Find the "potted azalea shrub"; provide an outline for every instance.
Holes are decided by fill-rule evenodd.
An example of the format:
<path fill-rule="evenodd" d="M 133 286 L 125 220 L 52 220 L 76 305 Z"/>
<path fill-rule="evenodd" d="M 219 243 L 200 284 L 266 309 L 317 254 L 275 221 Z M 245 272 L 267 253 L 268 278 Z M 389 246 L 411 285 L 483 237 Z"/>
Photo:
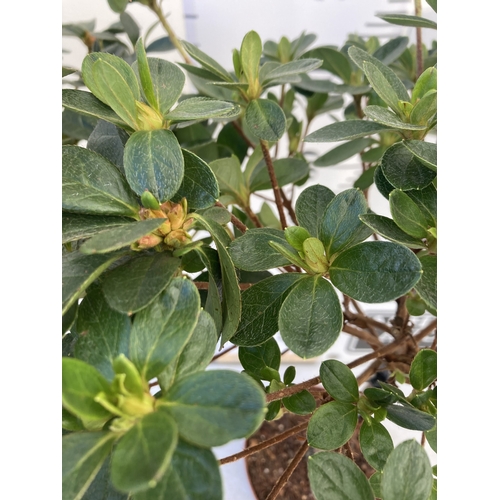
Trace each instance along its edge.
<path fill-rule="evenodd" d="M 62 337 L 63 499 L 223 499 L 220 466 L 286 439 L 303 436 L 302 445 L 266 498 L 275 499 L 306 454 L 310 489 L 317 500 L 349 497 L 358 500 L 428 500 L 436 497 L 437 473 L 422 445 L 426 442 L 437 452 L 437 353 L 436 348 L 437 282 L 437 83 L 436 46 L 424 47 L 420 30 L 437 28 L 434 22 L 420 16 L 421 2 L 416 1 L 416 16 L 383 16 L 386 22 L 414 27 L 418 43 L 410 46 L 408 36 L 384 42 L 351 35 L 342 47 L 318 46 L 315 35 L 304 33 L 294 40 L 263 41 L 257 32 L 249 31 L 233 54 L 233 67 L 228 69 L 195 46 L 176 37 L 156 0 L 141 1 L 156 14 L 169 36 L 148 44 L 121 0 L 108 3 L 120 16 L 120 22 L 98 34 L 88 24 L 65 26 L 65 33 L 80 37 L 89 49 L 80 69 L 63 69 L 63 75 L 77 76 L 63 90 L 62 205 L 63 254 Z M 334 345 L 342 332 L 365 340 L 372 351 L 348 364 L 332 358 L 322 362 L 315 378 L 297 382 L 293 365 L 280 373 L 281 355 L 277 335 L 291 352 L 305 359 L 319 357 Z M 211 449 L 252 434 L 265 422 L 279 421 L 286 414 L 302 415 L 304 422 L 279 436 L 242 451 L 238 456 L 217 460 Z M 337 193 L 308 179 L 312 167 L 333 165 L 356 155 L 362 170 L 353 186 Z M 396 303 L 395 315 L 386 325 L 364 313 L 363 304 Z M 409 439 L 395 446 L 385 422 L 422 433 L 420 441 Z M 240 371 L 217 369 L 211 362 L 237 348 Z M 376 189 L 386 200 L 391 217 L 371 210 L 368 194 Z M 311 143 L 337 143 L 326 154 L 312 158 L 307 149 Z M 314 119 L 334 111 L 344 118 L 315 130 Z M 178 50 L 185 62 L 177 64 L 157 56 L 158 49 Z M 372 470 L 368 477 L 355 462 L 352 441 Z M 424 328 L 416 329 L 414 319 L 424 313 L 432 318 Z M 273 196 L 257 210 L 254 201 L 265 190 Z M 364 383 L 382 371 L 389 377 L 367 387 Z M 187 77 L 197 94 L 184 94 Z M 381 342 L 379 332 L 391 335 L 390 343 Z M 364 365 L 365 371 L 357 378 L 352 369 Z M 421 342 L 433 335 L 434 341 L 426 348 Z M 126 33 L 130 43 L 123 42 L 116 34 Z"/>

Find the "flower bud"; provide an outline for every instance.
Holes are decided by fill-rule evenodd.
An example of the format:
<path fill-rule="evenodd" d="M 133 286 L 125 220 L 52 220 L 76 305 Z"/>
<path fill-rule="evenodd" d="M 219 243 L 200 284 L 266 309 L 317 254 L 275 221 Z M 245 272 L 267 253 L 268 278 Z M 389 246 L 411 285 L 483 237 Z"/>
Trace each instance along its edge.
<path fill-rule="evenodd" d="M 153 194 L 147 190 L 146 190 L 142 193 L 141 198 L 141 202 L 144 208 L 155 210 L 160 210 L 160 205 L 159 203 Z"/>
<path fill-rule="evenodd" d="M 123 382 L 123 387 L 126 392 L 140 396 L 149 389 L 148 384 L 144 382 L 137 368 L 124 354 L 121 354 L 114 359 L 112 364 L 115 374 L 125 375 Z"/>
<path fill-rule="evenodd" d="M 163 128 L 163 117 L 155 110 L 146 104 L 138 101 L 136 101 L 136 106 L 138 114 L 137 119 L 139 126 L 139 130 L 147 131 L 160 129 Z"/>
<path fill-rule="evenodd" d="M 324 247 L 322 243 L 319 239 L 311 237 L 306 239 L 303 244 L 303 249 L 305 256 L 305 261 L 312 270 L 317 273 L 322 274 L 326 273 L 329 268 L 327 259 L 325 255 L 325 251 Z"/>
<path fill-rule="evenodd" d="M 178 229 L 170 232 L 166 237 L 164 241 L 169 247 L 178 248 L 187 244 L 191 242 L 191 236 L 182 229 Z"/>
<path fill-rule="evenodd" d="M 142 237 L 134 243 L 131 247 L 134 250 L 140 250 L 154 247 L 159 244 L 162 243 L 163 239 L 162 237 L 151 233 Z"/>

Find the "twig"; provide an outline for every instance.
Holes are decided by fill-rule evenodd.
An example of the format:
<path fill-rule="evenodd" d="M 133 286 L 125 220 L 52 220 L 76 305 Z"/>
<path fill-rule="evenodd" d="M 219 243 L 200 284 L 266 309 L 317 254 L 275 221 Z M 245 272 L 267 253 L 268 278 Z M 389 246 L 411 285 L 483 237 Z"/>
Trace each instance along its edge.
<path fill-rule="evenodd" d="M 245 233 L 248 229 L 244 223 L 239 219 L 231 213 L 230 212 L 231 220 L 231 221 L 235 227 L 236 227 L 243 233 Z M 227 209 L 223 204 L 218 201 L 216 201 L 215 206 L 221 207 Z"/>
<path fill-rule="evenodd" d="M 348 324 L 344 324 L 342 329 L 343 331 L 352 335 L 358 338 L 367 342 L 371 347 L 375 349 L 383 346 L 382 342 L 378 338 L 378 337 L 372 334 L 369 331 L 357 328 L 354 327 Z"/>
<path fill-rule="evenodd" d="M 238 345 L 233 345 L 231 346 L 225 350 L 221 352 L 220 352 L 215 355 L 214 356 L 211 361 L 212 362 L 214 361 L 228 352 L 229 352 L 236 348 L 237 346 Z"/>
<path fill-rule="evenodd" d="M 417 26 L 416 31 L 416 58 L 417 66 L 416 70 L 415 81 L 420 76 L 423 70 L 423 64 L 422 41 L 422 28 Z M 421 17 L 422 13 L 422 9 L 421 0 L 415 0 L 415 15 Z"/>
<path fill-rule="evenodd" d="M 238 132 L 243 139 L 247 145 L 253 149 L 255 149 L 255 145 L 251 142 L 244 132 L 237 120 L 233 120 L 235 121 L 230 122 Z"/>
<path fill-rule="evenodd" d="M 258 216 L 254 213 L 250 207 L 251 206 L 246 206 L 244 207 L 243 207 L 245 212 L 249 217 L 253 223 L 256 227 L 263 227 L 263 225 L 258 218 Z"/>
<path fill-rule="evenodd" d="M 299 224 L 294 210 L 290 200 L 286 197 L 282 188 L 280 188 L 280 193 L 282 197 L 283 201 L 283 203 L 289 214 L 294 223 L 298 226 Z"/>

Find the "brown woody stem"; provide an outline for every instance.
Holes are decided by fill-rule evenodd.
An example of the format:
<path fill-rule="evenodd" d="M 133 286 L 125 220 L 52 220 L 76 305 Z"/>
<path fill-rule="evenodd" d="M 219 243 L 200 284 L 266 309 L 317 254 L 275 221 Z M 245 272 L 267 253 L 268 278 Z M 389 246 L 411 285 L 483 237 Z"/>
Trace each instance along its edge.
<path fill-rule="evenodd" d="M 231 219 L 231 221 L 235 227 L 236 227 L 243 233 L 245 233 L 248 229 L 242 221 L 237 218 L 234 214 L 230 213 Z M 223 204 L 218 201 L 214 205 L 220 207 L 227 209 Z"/>

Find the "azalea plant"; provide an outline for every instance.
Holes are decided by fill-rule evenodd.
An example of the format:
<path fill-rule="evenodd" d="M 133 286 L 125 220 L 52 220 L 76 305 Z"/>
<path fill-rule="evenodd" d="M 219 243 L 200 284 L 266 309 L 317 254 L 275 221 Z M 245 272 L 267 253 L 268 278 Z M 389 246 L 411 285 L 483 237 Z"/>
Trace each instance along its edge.
<path fill-rule="evenodd" d="M 108 0 L 121 21 L 97 34 L 91 22 L 63 26 L 65 36 L 78 36 L 89 49 L 80 69 L 63 68 L 62 227 L 62 314 L 63 500 L 224 499 L 220 466 L 258 451 L 249 447 L 237 455 L 217 460 L 211 448 L 251 435 L 265 421 L 279 420 L 286 412 L 307 416 L 307 422 L 277 440 L 306 432 L 303 444 L 267 498 L 275 499 L 299 462 L 307 453 L 310 486 L 317 500 L 349 497 L 354 500 L 427 500 L 437 498 L 437 468 L 431 466 L 424 443 L 437 452 L 437 145 L 437 48 L 422 45 L 421 29 L 436 29 L 436 23 L 421 16 L 420 0 L 415 0 L 416 15 L 382 16 L 386 22 L 416 28 L 417 44 L 402 36 L 381 44 L 379 40 L 351 35 L 342 47 L 317 46 L 315 34 L 264 42 L 254 30 L 245 35 L 239 48 L 232 48 L 233 68 L 225 68 L 197 47 L 176 37 L 156 0 L 140 0 L 158 16 L 168 35 L 149 44 L 127 11 L 127 0 Z M 343 333 L 365 340 L 372 352 L 348 364 L 332 358 L 321 362 L 317 377 L 297 383 L 295 366 L 280 372 L 282 352 L 278 341 L 304 360 L 325 354 Z M 351 188 L 335 193 L 326 186 L 310 182 L 309 173 L 316 167 L 329 168 L 351 157 L 359 158 L 361 173 Z M 395 315 L 386 325 L 364 313 L 363 304 L 396 303 Z M 395 447 L 385 422 L 423 433 L 420 443 L 410 438 Z M 211 362 L 237 348 L 241 370 L 219 370 Z M 376 189 L 387 201 L 391 218 L 371 210 L 368 194 Z M 356 438 L 364 460 L 376 471 L 368 477 L 356 464 L 349 444 Z M 324 155 L 311 157 L 310 143 L 338 143 Z M 177 49 L 185 62 L 175 64 L 155 55 Z M 315 129 L 315 117 L 330 115 L 333 123 Z M 416 318 L 425 314 L 433 319 L 417 331 Z M 254 209 L 264 190 L 273 196 Z M 363 364 L 367 369 L 357 378 L 351 370 Z M 185 94 L 186 78 L 197 92 Z M 380 340 L 381 331 L 392 336 L 388 344 Z M 388 378 L 366 384 L 383 371 Z M 255 447 L 260 449 L 278 442 L 274 438 Z M 421 343 L 433 335 L 430 347 Z M 436 1 L 427 1 L 436 12 Z"/>

